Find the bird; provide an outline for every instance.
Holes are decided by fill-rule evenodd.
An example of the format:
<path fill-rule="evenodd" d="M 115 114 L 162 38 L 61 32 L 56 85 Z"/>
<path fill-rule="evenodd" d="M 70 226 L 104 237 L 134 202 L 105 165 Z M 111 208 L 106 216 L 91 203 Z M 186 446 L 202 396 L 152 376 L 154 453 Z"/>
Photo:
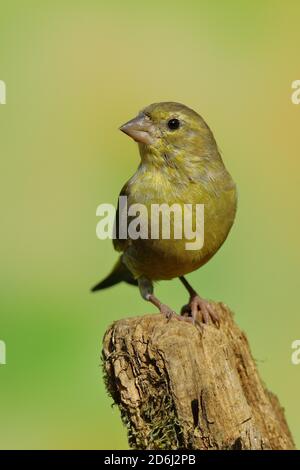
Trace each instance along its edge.
<path fill-rule="evenodd" d="M 163 238 L 160 230 L 157 238 L 120 238 L 117 230 L 113 245 L 120 255 L 114 267 L 108 276 L 92 288 L 93 292 L 101 290 L 122 282 L 138 286 L 141 296 L 147 301 L 152 303 L 167 319 L 174 318 L 200 325 L 211 323 L 220 326 L 219 316 L 213 304 L 198 294 L 186 279 L 186 275 L 200 268 L 212 258 L 226 240 L 235 218 L 237 207 L 237 191 L 235 183 L 225 166 L 212 131 L 201 116 L 189 107 L 177 102 L 158 102 L 145 107 L 138 115 L 121 126 L 120 130 L 135 141 L 138 145 L 140 156 L 140 163 L 136 171 L 123 187 L 119 195 L 127 197 L 128 205 L 143 204 L 149 209 L 154 204 L 164 204 L 166 208 L 176 204 L 180 209 L 186 204 L 204 204 L 204 242 L 198 249 L 186 250 L 187 240 L 184 236 L 180 239 L 171 236 L 167 239 Z M 153 284 L 157 281 L 174 279 L 179 278 L 189 295 L 188 303 L 183 306 L 179 314 L 155 296 Z M 122 215 L 118 204 L 115 222 L 116 230 Z M 145 222 L 151 223 L 151 211 L 147 211 Z M 174 218 L 169 224 L 174 228 Z M 126 221 L 131 219 L 125 214 Z"/>

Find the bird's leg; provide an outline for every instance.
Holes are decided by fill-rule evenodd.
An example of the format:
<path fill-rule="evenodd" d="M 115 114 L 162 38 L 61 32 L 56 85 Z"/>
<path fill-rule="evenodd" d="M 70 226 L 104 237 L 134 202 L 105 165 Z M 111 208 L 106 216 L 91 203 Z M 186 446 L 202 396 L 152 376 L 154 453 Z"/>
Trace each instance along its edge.
<path fill-rule="evenodd" d="M 198 295 L 197 293 L 183 276 L 179 278 L 188 291 L 190 296 L 189 304 L 183 306 L 181 310 L 181 315 L 185 316 L 188 315 L 192 317 L 194 323 L 202 322 L 207 324 L 211 321 L 219 327 L 219 317 L 217 313 L 209 302 Z"/>
<path fill-rule="evenodd" d="M 171 308 L 159 301 L 159 300 L 153 293 L 153 284 L 150 280 L 145 277 L 140 277 L 138 280 L 139 289 L 141 294 L 144 299 L 150 302 L 157 307 L 162 314 L 166 316 L 167 319 L 171 318 L 175 313 Z"/>
<path fill-rule="evenodd" d="M 148 294 L 145 299 L 149 301 L 158 308 L 161 314 L 162 314 L 168 319 L 170 319 L 172 316 L 177 315 L 171 308 L 159 301 L 159 299 L 152 294 Z"/>
<path fill-rule="evenodd" d="M 153 283 L 148 279 L 144 277 L 140 277 L 138 280 L 139 289 L 141 294 L 144 299 L 150 302 L 158 308 L 161 314 L 163 314 L 168 320 L 172 317 L 182 320 L 189 321 L 190 319 L 185 318 L 181 317 L 174 311 L 169 307 L 161 302 L 153 293 Z"/>

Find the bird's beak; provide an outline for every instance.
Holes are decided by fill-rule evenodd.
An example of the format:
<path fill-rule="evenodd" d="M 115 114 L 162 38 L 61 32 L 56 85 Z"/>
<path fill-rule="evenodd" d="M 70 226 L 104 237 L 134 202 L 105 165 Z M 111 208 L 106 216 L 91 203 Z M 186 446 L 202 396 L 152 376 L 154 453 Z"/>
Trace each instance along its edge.
<path fill-rule="evenodd" d="M 138 116 L 131 120 L 126 123 L 120 127 L 120 130 L 129 136 L 134 140 L 139 143 L 145 143 L 143 144 L 151 145 L 154 141 L 154 127 L 149 117 L 143 114 L 139 114 Z"/>

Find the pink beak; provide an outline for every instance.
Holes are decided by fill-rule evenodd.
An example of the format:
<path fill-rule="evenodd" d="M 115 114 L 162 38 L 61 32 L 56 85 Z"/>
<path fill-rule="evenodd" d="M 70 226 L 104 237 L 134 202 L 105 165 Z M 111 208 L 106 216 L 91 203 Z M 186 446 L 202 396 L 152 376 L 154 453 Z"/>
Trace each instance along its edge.
<path fill-rule="evenodd" d="M 153 125 L 151 122 L 149 117 L 143 114 L 141 114 L 129 121 L 120 127 L 120 130 L 129 136 L 134 140 L 139 143 L 143 143 L 148 145 L 152 144 L 154 140 L 153 131 Z"/>

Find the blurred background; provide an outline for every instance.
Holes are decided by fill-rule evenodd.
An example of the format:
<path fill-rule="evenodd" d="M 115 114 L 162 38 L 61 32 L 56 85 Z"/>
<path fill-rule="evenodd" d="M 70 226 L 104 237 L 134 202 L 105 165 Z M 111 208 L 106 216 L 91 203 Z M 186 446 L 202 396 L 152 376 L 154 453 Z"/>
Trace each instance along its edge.
<path fill-rule="evenodd" d="M 7 104 L 0 107 L 0 154 L 1 266 L 0 337 L 7 345 L 7 365 L 0 367 L 0 448 L 127 449 L 127 437 L 118 412 L 105 392 L 100 365 L 101 340 L 106 329 L 113 320 L 152 312 L 152 307 L 143 302 L 135 288 L 123 284 L 93 296 L 88 289 L 107 274 L 117 257 L 109 240 L 101 241 L 96 238 L 96 207 L 103 202 L 115 204 L 120 188 L 136 169 L 139 159 L 137 146 L 117 128 L 150 102 L 171 100 L 182 102 L 198 111 L 212 128 L 226 164 L 238 185 L 239 205 L 236 223 L 227 241 L 218 254 L 202 269 L 187 277 L 204 297 L 224 301 L 234 310 L 236 320 L 247 334 L 263 380 L 280 399 L 296 442 L 300 446 L 300 366 L 291 365 L 291 342 L 300 337 L 299 292 L 299 137 L 300 107 L 291 103 L 291 82 L 299 78 L 299 24 L 300 4 L 296 1 L 167 1 L 65 1 L 2 0 L 0 7 L 0 78 L 7 84 Z M 178 280 L 157 285 L 157 294 L 177 310 L 188 299 Z"/>

